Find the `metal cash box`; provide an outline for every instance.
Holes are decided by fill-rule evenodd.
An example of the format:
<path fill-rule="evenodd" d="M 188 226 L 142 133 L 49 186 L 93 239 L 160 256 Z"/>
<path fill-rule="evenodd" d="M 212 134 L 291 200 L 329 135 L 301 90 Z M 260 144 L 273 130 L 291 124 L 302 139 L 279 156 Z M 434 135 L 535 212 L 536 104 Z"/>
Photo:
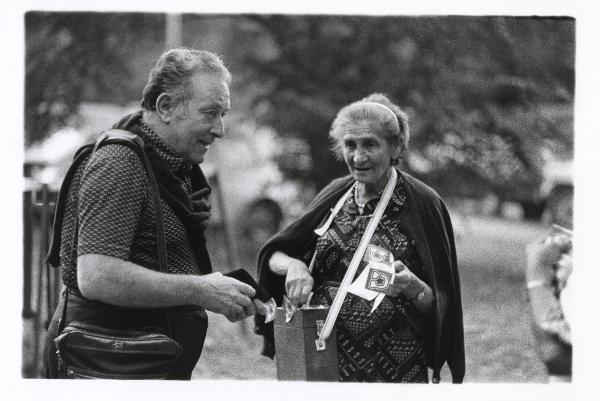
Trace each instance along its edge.
<path fill-rule="evenodd" d="M 317 352 L 316 341 L 329 311 L 329 307 L 311 307 L 298 309 L 290 321 L 286 323 L 286 313 L 283 307 L 278 307 L 274 324 L 274 330 L 277 376 L 278 380 L 317 381 L 339 381 L 337 358 L 337 348 L 335 327 L 326 342 L 326 348 Z"/>

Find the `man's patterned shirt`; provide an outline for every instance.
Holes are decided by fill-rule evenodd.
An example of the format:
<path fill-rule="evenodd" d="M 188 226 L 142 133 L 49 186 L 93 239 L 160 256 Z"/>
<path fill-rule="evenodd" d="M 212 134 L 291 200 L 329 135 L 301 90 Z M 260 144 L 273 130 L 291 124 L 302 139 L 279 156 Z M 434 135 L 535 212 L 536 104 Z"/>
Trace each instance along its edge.
<path fill-rule="evenodd" d="M 60 257 L 64 283 L 78 294 L 76 256 L 86 254 L 98 254 L 120 258 L 159 271 L 155 227 L 155 215 L 152 200 L 150 183 L 142 161 L 136 152 L 127 146 L 113 144 L 103 146 L 81 163 L 74 176 L 68 195 L 61 238 Z M 187 232 L 182 222 L 172 209 L 161 199 L 167 248 L 168 272 L 178 274 L 201 274 L 189 241 Z M 142 133 L 173 173 L 182 179 L 184 189 L 190 194 L 191 188 L 190 179 L 191 165 L 171 149 L 148 127 L 142 123 Z M 74 240 L 75 214 L 78 219 L 78 236 Z"/>

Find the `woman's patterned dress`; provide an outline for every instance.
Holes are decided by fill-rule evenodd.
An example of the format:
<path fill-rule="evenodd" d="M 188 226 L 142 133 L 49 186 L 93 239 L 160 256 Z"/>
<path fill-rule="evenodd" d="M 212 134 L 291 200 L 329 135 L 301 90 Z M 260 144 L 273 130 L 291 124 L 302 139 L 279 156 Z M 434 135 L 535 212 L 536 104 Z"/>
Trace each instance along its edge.
<path fill-rule="evenodd" d="M 348 292 L 336 322 L 338 353 L 338 368 L 341 381 L 376 382 L 428 382 L 425 348 L 425 334 L 431 330 L 428 318 L 401 294 L 393 298 L 387 295 L 374 312 L 370 313 L 374 301 L 368 301 Z M 382 194 L 370 200 L 361 215 L 353 196 L 349 197 L 327 231 L 317 242 L 315 263 L 312 274 L 315 281 L 312 305 L 330 305 L 343 278 L 368 223 Z M 370 242 L 391 252 L 396 260 L 400 260 L 422 280 L 427 282 L 416 250 L 415 241 L 408 237 L 405 229 L 398 224 L 397 216 L 403 212 L 407 197 L 402 177 L 400 177 L 384 214 Z M 355 277 L 367 266 L 363 259 Z M 309 260 L 313 255 L 306 255 Z"/>

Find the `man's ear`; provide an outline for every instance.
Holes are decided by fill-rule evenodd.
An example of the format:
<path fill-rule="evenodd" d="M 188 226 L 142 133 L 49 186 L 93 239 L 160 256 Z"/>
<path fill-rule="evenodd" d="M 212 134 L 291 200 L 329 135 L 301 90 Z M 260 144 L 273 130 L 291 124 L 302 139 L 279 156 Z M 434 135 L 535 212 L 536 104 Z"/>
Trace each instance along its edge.
<path fill-rule="evenodd" d="M 174 110 L 173 100 L 171 96 L 166 93 L 161 93 L 156 100 L 156 112 L 162 121 L 167 124 L 171 122 L 172 118 L 172 114 Z"/>

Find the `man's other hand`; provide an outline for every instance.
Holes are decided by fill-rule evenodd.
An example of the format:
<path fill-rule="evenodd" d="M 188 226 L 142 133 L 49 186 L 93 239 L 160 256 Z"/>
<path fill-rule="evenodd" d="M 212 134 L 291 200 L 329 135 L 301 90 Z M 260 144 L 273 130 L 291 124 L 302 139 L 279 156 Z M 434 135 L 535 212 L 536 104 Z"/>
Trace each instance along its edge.
<path fill-rule="evenodd" d="M 249 316 L 254 315 L 257 311 L 255 304 L 252 299 L 255 295 L 255 290 L 250 286 L 238 280 L 225 276 L 220 271 L 200 277 L 202 284 L 199 295 L 199 304 L 207 310 L 223 315 L 232 322 L 242 320 Z"/>
<path fill-rule="evenodd" d="M 255 298 L 253 301 L 254 306 L 257 314 L 265 315 L 266 314 L 268 310 L 267 306 L 263 302 L 258 299 Z"/>

